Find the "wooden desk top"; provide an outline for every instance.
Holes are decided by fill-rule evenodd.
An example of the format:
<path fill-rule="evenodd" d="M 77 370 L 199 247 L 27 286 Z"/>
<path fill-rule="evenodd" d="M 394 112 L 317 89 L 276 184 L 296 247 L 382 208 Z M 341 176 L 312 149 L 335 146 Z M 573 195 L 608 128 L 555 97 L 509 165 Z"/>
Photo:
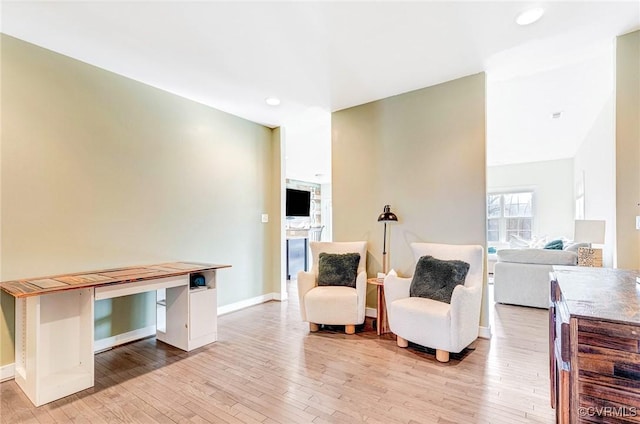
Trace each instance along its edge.
<path fill-rule="evenodd" d="M 144 266 L 136 266 L 53 276 L 15 280 L 0 283 L 0 289 L 17 298 L 33 296 L 80 288 L 95 287 L 176 276 L 185 275 L 190 273 L 231 267 L 231 265 L 226 265 L 184 262 L 175 262 Z"/>
<path fill-rule="evenodd" d="M 554 266 L 553 268 L 565 302 L 571 315 L 625 323 L 640 324 L 640 284 L 636 283 L 636 277 L 640 276 L 640 271 L 605 268 L 592 268 L 569 266 Z"/>

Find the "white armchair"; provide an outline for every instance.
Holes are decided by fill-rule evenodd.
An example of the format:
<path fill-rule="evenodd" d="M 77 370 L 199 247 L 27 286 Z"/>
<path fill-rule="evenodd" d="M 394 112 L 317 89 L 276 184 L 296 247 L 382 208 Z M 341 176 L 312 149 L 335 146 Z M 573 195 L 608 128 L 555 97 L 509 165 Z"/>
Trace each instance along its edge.
<path fill-rule="evenodd" d="M 363 324 L 365 316 L 366 287 L 367 283 L 366 266 L 367 242 L 310 242 L 313 264 L 310 272 L 299 272 L 297 277 L 299 304 L 302 320 L 309 323 L 311 332 L 318 331 L 320 324 L 335 325 L 345 325 L 345 333 L 350 334 L 355 333 L 355 325 Z M 339 286 L 317 286 L 319 257 L 322 252 L 335 254 L 352 253 L 360 253 L 360 259 L 357 270 L 356 288 Z"/>
<path fill-rule="evenodd" d="M 437 259 L 446 260 L 458 259 L 470 264 L 464 285 L 457 285 L 453 291 L 450 304 L 422 297 L 410 297 L 409 290 L 412 278 L 401 278 L 391 274 L 385 278 L 384 287 L 388 319 L 390 330 L 396 334 L 398 347 L 408 347 L 408 341 L 427 347 L 436 349 L 436 359 L 441 362 L 448 362 L 450 352 L 458 353 L 478 337 L 482 292 L 484 264 L 482 245 L 454 245 L 423 243 L 411 243 L 416 263 L 421 256 L 430 255 Z"/>

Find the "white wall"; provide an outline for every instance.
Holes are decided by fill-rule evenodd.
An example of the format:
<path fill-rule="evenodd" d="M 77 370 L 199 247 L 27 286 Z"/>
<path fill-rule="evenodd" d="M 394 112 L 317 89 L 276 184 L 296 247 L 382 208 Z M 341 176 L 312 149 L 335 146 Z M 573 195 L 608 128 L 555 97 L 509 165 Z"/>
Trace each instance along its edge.
<path fill-rule="evenodd" d="M 572 238 L 574 229 L 574 167 L 572 159 L 563 159 L 559 160 L 546 161 L 487 167 L 487 193 L 524 190 L 534 191 L 534 216 L 533 235 L 539 237 L 547 236 L 549 241 L 555 238 L 563 237 Z"/>
<path fill-rule="evenodd" d="M 584 219 L 601 220 L 606 220 L 605 233 L 605 245 L 603 249 L 603 267 L 615 267 L 614 255 L 615 245 L 615 158 L 613 80 L 611 84 L 612 94 L 610 100 L 605 104 L 600 114 L 581 145 L 574 159 L 575 181 L 576 185 L 584 185 Z"/>
<path fill-rule="evenodd" d="M 332 221 L 333 216 L 332 209 L 332 185 L 329 183 L 321 185 L 321 194 L 322 198 L 321 202 L 322 212 L 322 216 L 324 228 L 322 234 L 322 241 L 332 241 L 332 236 L 333 232 Z"/>

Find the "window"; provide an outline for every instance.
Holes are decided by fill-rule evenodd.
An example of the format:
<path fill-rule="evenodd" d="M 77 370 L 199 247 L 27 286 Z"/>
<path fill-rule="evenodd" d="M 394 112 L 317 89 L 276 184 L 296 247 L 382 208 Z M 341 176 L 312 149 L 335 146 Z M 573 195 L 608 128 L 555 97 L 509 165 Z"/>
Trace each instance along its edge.
<path fill-rule="evenodd" d="M 533 223 L 533 192 L 517 192 L 511 193 L 489 194 L 487 200 L 487 238 L 488 242 L 508 242 L 511 236 L 516 236 L 525 240 L 531 240 Z"/>

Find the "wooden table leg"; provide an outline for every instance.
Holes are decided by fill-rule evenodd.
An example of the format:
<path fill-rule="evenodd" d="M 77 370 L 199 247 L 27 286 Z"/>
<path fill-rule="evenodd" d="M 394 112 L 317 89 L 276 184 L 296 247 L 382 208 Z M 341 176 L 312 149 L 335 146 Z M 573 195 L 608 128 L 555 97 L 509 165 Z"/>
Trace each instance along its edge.
<path fill-rule="evenodd" d="M 385 297 L 384 294 L 384 285 L 377 285 L 377 324 L 376 329 L 378 335 L 382 335 L 389 332 L 387 317 Z"/>
<path fill-rule="evenodd" d="M 383 291 L 382 293 L 383 286 L 378 284 L 377 289 L 377 312 L 376 327 L 377 335 L 381 335 L 382 333 L 382 321 L 384 318 L 382 313 L 383 305 L 382 306 L 383 298 Z"/>
<path fill-rule="evenodd" d="M 374 278 L 370 278 L 367 282 L 377 287 L 377 306 L 376 329 L 377 335 L 382 335 L 389 332 L 388 322 L 387 319 L 386 304 L 384 294 L 384 288 L 383 283 L 381 280 Z"/>

